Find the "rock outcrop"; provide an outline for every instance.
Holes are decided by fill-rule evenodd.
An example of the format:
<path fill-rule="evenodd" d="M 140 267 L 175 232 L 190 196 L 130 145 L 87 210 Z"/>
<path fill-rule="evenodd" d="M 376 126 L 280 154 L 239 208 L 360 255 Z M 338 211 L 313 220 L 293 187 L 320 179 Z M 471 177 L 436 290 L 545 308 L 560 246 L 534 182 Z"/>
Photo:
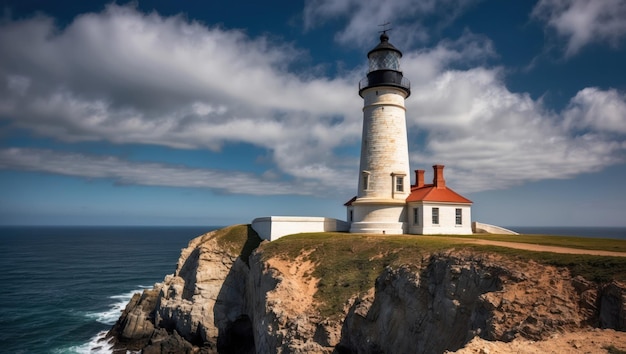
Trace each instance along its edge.
<path fill-rule="evenodd" d="M 315 265 L 306 259 L 306 255 L 301 255 L 290 261 L 274 258 L 263 261 L 261 252 L 251 257 L 250 277 L 248 282 L 250 313 L 253 322 L 255 345 L 258 353 L 332 353 L 340 335 L 341 322 L 324 319 L 318 313 L 314 297 L 316 291 L 317 280 L 311 276 Z"/>
<path fill-rule="evenodd" d="M 477 255 L 472 253 L 434 254 L 425 269 L 417 272 L 409 267 L 387 268 L 377 280 L 375 294 L 359 300 L 352 307 L 345 322 L 339 347 L 346 352 L 372 353 L 387 352 L 390 347 L 400 353 L 440 353 L 447 350 L 458 350 L 476 336 L 493 341 L 508 341 L 521 337 L 537 341 L 545 339 L 554 333 L 573 330 L 598 322 L 599 313 L 602 327 L 620 328 L 613 323 L 601 319 L 603 314 L 614 314 L 619 307 L 616 294 L 608 294 L 609 304 L 599 312 L 596 306 L 597 291 L 590 293 L 591 283 L 579 278 L 572 279 L 567 270 L 533 263 L 522 264 L 494 255 Z M 606 289 L 614 289 L 615 285 L 611 284 Z"/>
<path fill-rule="evenodd" d="M 322 316 L 320 309 L 323 300 L 316 296 L 319 284 L 315 271 L 318 266 L 309 256 L 315 249 L 302 249 L 296 256 L 268 254 L 251 227 L 242 225 L 215 231 L 192 240 L 182 252 L 175 273 L 148 290 L 133 297 L 110 333 L 119 352 L 143 350 L 143 353 L 236 353 L 443 353 L 488 343 L 549 340 L 557 335 L 595 328 L 609 328 L 622 332 L 610 332 L 626 347 L 626 286 L 616 281 L 601 285 L 572 275 L 568 269 L 519 260 L 489 252 L 467 251 L 439 251 L 416 262 L 386 266 L 369 289 L 345 299 L 345 307 L 331 316 Z"/>
<path fill-rule="evenodd" d="M 249 321 L 246 314 L 246 286 L 249 269 L 247 262 L 250 253 L 261 241 L 251 228 L 246 226 L 236 226 L 212 232 L 194 239 L 182 251 L 174 274 L 166 276 L 163 282 L 155 284 L 154 288 L 134 295 L 110 333 L 116 340 L 115 349 L 122 353 L 126 351 L 143 349 L 143 353 L 154 352 L 169 352 L 163 348 L 171 347 L 173 343 L 186 343 L 179 352 L 192 352 L 193 348 L 203 348 L 203 352 L 217 352 L 220 347 L 228 348 L 235 347 L 241 352 L 253 352 L 254 345 Z"/>

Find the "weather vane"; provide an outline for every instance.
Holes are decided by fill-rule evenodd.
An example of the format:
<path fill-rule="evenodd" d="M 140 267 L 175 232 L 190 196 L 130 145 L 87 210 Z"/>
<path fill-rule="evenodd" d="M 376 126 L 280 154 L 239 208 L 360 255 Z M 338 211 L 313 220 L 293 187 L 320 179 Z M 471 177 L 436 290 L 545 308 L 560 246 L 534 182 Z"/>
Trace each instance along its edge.
<path fill-rule="evenodd" d="M 386 27 L 390 25 L 390 22 L 386 22 L 377 26 L 384 28 L 378 33 L 385 34 L 387 33 L 385 32 L 392 30 L 392 28 L 388 28 Z"/>

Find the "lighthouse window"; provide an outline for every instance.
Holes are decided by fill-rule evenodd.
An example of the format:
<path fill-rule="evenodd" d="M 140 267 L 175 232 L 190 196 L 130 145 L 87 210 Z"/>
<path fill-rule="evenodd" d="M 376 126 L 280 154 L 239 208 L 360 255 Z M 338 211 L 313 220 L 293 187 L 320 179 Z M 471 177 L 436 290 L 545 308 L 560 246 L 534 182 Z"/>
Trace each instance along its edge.
<path fill-rule="evenodd" d="M 394 51 L 386 50 L 382 50 L 370 54 L 369 59 L 369 70 L 370 72 L 378 70 L 394 70 L 399 71 L 400 69 L 399 61 L 400 57 L 400 54 Z"/>
<path fill-rule="evenodd" d="M 413 224 L 415 225 L 419 225 L 419 212 L 418 214 L 419 208 L 413 208 Z"/>
<path fill-rule="evenodd" d="M 434 225 L 438 225 L 439 223 L 439 208 L 437 207 L 433 207 L 432 210 L 432 224 Z"/>
<path fill-rule="evenodd" d="M 456 210 L 456 225 L 462 225 L 462 209 L 458 208 Z"/>
<path fill-rule="evenodd" d="M 403 192 L 404 190 L 404 183 L 403 185 L 404 178 L 401 176 L 397 176 L 396 179 L 396 191 L 399 192 Z"/>
<path fill-rule="evenodd" d="M 363 186 L 363 190 L 368 190 L 369 188 L 369 172 L 363 172 L 362 177 Z"/>

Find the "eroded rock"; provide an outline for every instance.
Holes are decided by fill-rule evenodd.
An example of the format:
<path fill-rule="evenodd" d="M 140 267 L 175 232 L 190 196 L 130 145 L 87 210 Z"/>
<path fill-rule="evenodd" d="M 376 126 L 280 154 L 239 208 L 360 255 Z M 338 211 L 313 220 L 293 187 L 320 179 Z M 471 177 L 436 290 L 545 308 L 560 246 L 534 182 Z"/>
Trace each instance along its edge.
<path fill-rule="evenodd" d="M 181 253 L 175 273 L 165 277 L 164 281 L 133 297 L 109 334 L 116 339 L 115 349 L 121 354 L 129 350 L 151 353 L 430 353 L 459 350 L 469 343 L 480 352 L 491 352 L 500 344 L 550 340 L 555 334 L 575 332 L 590 326 L 626 330 L 626 286 L 617 282 L 598 284 L 579 277 L 572 277 L 567 269 L 514 260 L 494 254 L 467 251 L 440 253 L 415 263 L 385 268 L 367 293 L 347 298 L 344 310 L 332 318 L 322 318 L 315 298 L 318 282 L 313 276 L 316 265 L 309 260 L 306 252 L 294 258 L 283 256 L 265 258 L 262 246 L 253 255 L 249 254 L 261 241 L 252 232 L 234 246 L 225 242 L 226 228 L 194 239 Z M 568 344 L 572 348 L 586 343 L 574 341 Z"/>
<path fill-rule="evenodd" d="M 551 334 L 579 328 L 587 324 L 597 322 L 598 313 L 595 309 L 597 286 L 580 278 L 572 279 L 567 270 L 533 263 L 528 264 L 516 262 L 492 255 L 478 255 L 470 253 L 433 255 L 425 269 L 411 269 L 411 267 L 387 268 L 376 281 L 375 295 L 355 302 L 346 318 L 339 347 L 342 352 L 357 353 L 389 352 L 392 347 L 394 353 L 440 353 L 447 350 L 458 350 L 476 336 L 489 340 L 507 342 L 519 337 L 537 341 L 547 339 Z M 605 288 L 603 298 L 608 316 L 604 322 L 617 329 L 619 325 L 617 318 L 624 319 L 623 314 L 616 315 L 623 307 L 624 287 L 610 285 Z"/>
<path fill-rule="evenodd" d="M 243 254 L 244 250 L 248 252 L 259 244 L 260 238 L 247 226 L 236 226 L 238 232 L 246 232 L 240 245 L 236 244 L 235 251 L 227 241 L 219 239 L 235 229 L 229 228 L 212 232 L 194 239 L 182 250 L 175 273 L 166 277 L 162 283 L 158 283 L 152 288 L 134 296 L 109 334 L 116 339 L 115 349 L 120 352 L 142 349 L 146 352 L 177 352 L 170 349 L 180 346 L 180 352 L 216 352 L 219 344 L 227 351 L 230 344 L 241 348 L 242 335 L 241 331 L 247 328 L 248 342 L 251 342 L 252 334 L 250 327 L 241 326 L 241 320 L 246 314 L 246 283 L 248 276 L 247 254 Z"/>

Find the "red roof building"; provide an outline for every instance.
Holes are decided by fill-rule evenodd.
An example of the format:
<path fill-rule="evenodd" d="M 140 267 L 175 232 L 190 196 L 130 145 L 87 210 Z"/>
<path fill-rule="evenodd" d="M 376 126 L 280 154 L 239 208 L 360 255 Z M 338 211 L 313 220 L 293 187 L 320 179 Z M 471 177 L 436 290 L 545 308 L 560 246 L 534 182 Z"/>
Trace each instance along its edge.
<path fill-rule="evenodd" d="M 406 206 L 403 223 L 405 232 L 411 234 L 426 234 L 430 235 L 437 234 L 472 234 L 471 221 L 471 209 L 472 201 L 459 194 L 447 186 L 443 175 L 444 165 L 433 165 L 433 182 L 429 184 L 424 184 L 425 170 L 415 170 L 415 184 L 411 186 L 410 193 L 406 200 Z M 343 205 L 347 206 L 348 220 L 351 223 L 353 210 L 352 204 L 358 197 L 354 197 Z"/>
<path fill-rule="evenodd" d="M 424 170 L 415 170 L 416 184 L 411 186 L 411 192 L 409 196 L 406 200 L 408 202 L 416 202 L 421 201 L 455 203 L 472 203 L 472 201 L 462 196 L 446 186 L 443 176 L 443 165 L 434 165 L 434 178 L 432 184 L 424 184 Z"/>

